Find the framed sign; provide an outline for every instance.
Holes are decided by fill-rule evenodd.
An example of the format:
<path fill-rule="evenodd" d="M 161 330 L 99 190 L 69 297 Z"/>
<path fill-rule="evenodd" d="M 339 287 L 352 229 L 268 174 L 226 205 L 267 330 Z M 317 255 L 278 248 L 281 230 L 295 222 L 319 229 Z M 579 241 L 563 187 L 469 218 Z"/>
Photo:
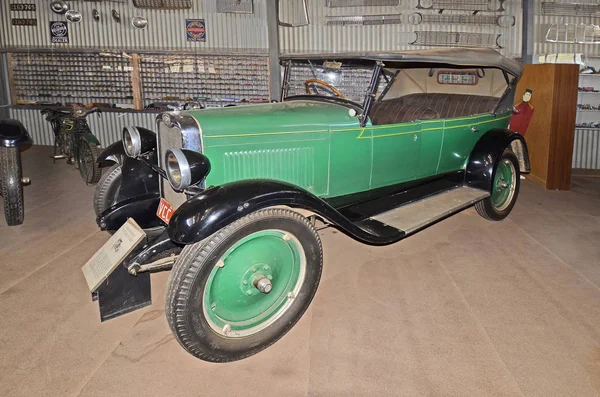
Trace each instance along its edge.
<path fill-rule="evenodd" d="M 50 26 L 51 42 L 54 43 L 69 43 L 68 26 L 65 22 L 59 21 L 49 21 Z"/>
<path fill-rule="evenodd" d="M 12 25 L 15 26 L 37 26 L 37 19 L 35 18 L 12 18 Z"/>
<path fill-rule="evenodd" d="M 479 77 L 475 71 L 471 70 L 467 71 L 463 70 L 440 70 L 437 74 L 437 78 L 438 84 L 465 85 L 477 85 Z"/>
<path fill-rule="evenodd" d="M 206 42 L 206 25 L 204 19 L 186 19 L 186 37 L 187 41 L 192 42 Z"/>
<path fill-rule="evenodd" d="M 32 3 L 18 3 L 14 4 L 10 4 L 10 11 L 36 11 L 36 4 Z"/>

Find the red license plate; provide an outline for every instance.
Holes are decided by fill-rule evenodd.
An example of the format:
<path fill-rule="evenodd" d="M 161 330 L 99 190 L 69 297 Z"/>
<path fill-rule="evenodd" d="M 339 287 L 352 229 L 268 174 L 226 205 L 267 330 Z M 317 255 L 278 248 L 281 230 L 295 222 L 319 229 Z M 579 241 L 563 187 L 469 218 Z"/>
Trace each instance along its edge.
<path fill-rule="evenodd" d="M 167 224 L 169 224 L 171 216 L 175 211 L 175 210 L 165 199 L 161 198 L 157 211 L 156 215 L 163 221 Z"/>

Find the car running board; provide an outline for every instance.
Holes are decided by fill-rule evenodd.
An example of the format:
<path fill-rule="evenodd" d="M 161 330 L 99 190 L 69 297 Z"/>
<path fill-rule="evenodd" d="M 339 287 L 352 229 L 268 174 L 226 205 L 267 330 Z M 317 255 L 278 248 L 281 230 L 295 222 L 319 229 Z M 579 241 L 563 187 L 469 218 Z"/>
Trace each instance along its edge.
<path fill-rule="evenodd" d="M 489 192 L 463 186 L 440 193 L 429 197 L 394 209 L 372 217 L 362 222 L 369 222 L 371 226 L 375 223 L 379 223 L 381 227 L 392 228 L 402 231 L 407 236 L 427 227 L 447 217 L 470 207 L 489 196 Z"/>

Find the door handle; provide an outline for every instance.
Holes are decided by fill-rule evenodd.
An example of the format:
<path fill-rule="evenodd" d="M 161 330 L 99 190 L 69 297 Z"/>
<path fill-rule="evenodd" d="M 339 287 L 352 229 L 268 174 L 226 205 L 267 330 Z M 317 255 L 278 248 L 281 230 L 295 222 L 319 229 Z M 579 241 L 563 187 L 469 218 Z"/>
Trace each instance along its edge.
<path fill-rule="evenodd" d="M 478 130 L 480 129 L 474 128 L 476 127 L 472 127 L 471 130 L 471 131 L 475 133 L 480 131 Z"/>

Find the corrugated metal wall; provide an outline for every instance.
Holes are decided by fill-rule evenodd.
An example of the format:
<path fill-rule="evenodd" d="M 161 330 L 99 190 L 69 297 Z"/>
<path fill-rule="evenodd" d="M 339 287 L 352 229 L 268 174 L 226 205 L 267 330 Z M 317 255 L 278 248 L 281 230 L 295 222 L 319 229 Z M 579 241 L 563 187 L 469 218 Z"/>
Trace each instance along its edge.
<path fill-rule="evenodd" d="M 572 168 L 592 169 L 600 169 L 600 129 L 577 129 L 575 135 Z"/>
<path fill-rule="evenodd" d="M 505 48 L 501 50 L 506 56 L 517 57 L 521 56 L 522 5 L 520 0 L 507 0 L 504 4 L 506 12 L 493 15 L 513 15 L 516 21 L 515 26 L 508 28 L 502 28 L 498 26 L 480 25 L 448 25 L 438 24 L 434 26 L 425 24 L 415 25 L 409 23 L 408 19 L 409 15 L 415 12 L 425 13 L 436 13 L 437 11 L 420 10 L 416 9 L 417 1 L 401 0 L 399 7 L 381 6 L 333 8 L 326 7 L 326 0 L 309 1 L 308 7 L 310 24 L 304 27 L 291 28 L 287 27 L 280 27 L 280 45 L 282 53 L 330 52 L 359 51 L 387 51 L 424 48 L 408 44 L 415 40 L 414 30 L 449 31 L 458 32 L 502 34 L 499 43 Z M 358 26 L 325 26 L 326 16 L 349 15 L 362 15 L 393 14 L 403 13 L 403 23 L 398 25 Z M 290 10 L 287 14 L 284 9 L 280 19 L 287 20 L 297 18 L 297 10 Z M 462 15 L 469 14 L 462 11 Z"/>
<path fill-rule="evenodd" d="M 5 0 L 0 2 L 0 10 L 2 35 L 6 37 L 6 47 L 29 48 L 82 48 L 105 49 L 138 49 L 203 51 L 223 49 L 242 51 L 249 50 L 267 52 L 268 46 L 266 20 L 266 0 L 254 0 L 254 14 L 216 13 L 216 1 L 192 0 L 193 8 L 189 10 L 157 10 L 137 9 L 130 3 L 68 1 L 69 5 L 83 14 L 83 20 L 78 23 L 69 23 L 69 44 L 52 44 L 50 40 L 49 21 L 66 21 L 64 15 L 58 15 L 51 11 L 48 0 Z M 206 42 L 186 42 L 185 19 L 204 19 L 206 24 Z M 10 11 L 10 3 L 36 3 L 37 12 L 20 12 Z M 37 27 L 11 26 L 11 18 L 37 18 Z M 137 30 L 130 24 L 133 16 L 144 16 L 149 22 L 147 29 Z M 111 16 L 111 9 L 117 10 L 121 17 L 121 23 L 114 22 Z M 100 12 L 102 19 L 98 22 L 93 21 L 92 12 L 94 8 Z"/>

